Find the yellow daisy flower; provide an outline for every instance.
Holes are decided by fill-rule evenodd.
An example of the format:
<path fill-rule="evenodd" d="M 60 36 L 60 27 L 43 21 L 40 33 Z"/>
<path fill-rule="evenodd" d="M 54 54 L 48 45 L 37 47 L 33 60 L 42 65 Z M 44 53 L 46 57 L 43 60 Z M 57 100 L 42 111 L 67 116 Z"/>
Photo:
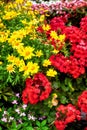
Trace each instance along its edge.
<path fill-rule="evenodd" d="M 38 64 L 37 63 L 29 62 L 28 61 L 27 67 L 28 65 L 28 70 L 31 74 L 32 75 L 38 72 L 39 68 Z"/>
<path fill-rule="evenodd" d="M 59 39 L 62 43 L 65 39 L 65 34 L 61 35 L 58 36 L 58 41 Z"/>
<path fill-rule="evenodd" d="M 56 54 L 60 51 L 58 50 L 54 49 L 52 52 L 55 54 Z"/>
<path fill-rule="evenodd" d="M 57 72 L 53 69 L 49 69 L 46 74 L 47 74 L 47 76 L 51 77 L 55 77 L 57 74 Z"/>
<path fill-rule="evenodd" d="M 12 47 L 15 49 L 17 49 L 24 45 L 23 42 L 22 44 L 20 40 L 16 40 L 12 42 Z"/>
<path fill-rule="evenodd" d="M 19 59 L 20 58 L 15 58 L 14 65 L 18 67 L 20 67 L 24 65 L 24 61 Z"/>
<path fill-rule="evenodd" d="M 14 62 L 16 57 L 12 55 L 8 55 L 7 59 L 8 61 L 9 62 L 15 63 Z"/>
<path fill-rule="evenodd" d="M 31 57 L 35 55 L 33 54 L 34 48 L 29 46 L 28 46 L 26 47 L 25 47 L 22 53 L 22 57 L 23 56 L 25 60 L 29 59 L 33 58 Z"/>
<path fill-rule="evenodd" d="M 48 25 L 43 25 L 42 27 L 44 31 L 49 31 L 51 27 L 49 26 L 51 25 L 46 24 Z"/>
<path fill-rule="evenodd" d="M 44 60 L 43 62 L 43 66 L 45 67 L 49 67 L 47 66 L 51 65 L 51 63 L 49 59 L 48 60 Z"/>
<path fill-rule="evenodd" d="M 37 51 L 35 52 L 37 57 L 39 57 L 43 55 L 42 50 Z"/>
<path fill-rule="evenodd" d="M 14 72 L 14 68 L 13 64 L 8 64 L 6 68 L 6 70 L 10 73 Z"/>
<path fill-rule="evenodd" d="M 52 38 L 56 40 L 58 40 L 58 36 L 56 32 L 55 31 L 51 31 L 50 35 L 51 37 Z"/>

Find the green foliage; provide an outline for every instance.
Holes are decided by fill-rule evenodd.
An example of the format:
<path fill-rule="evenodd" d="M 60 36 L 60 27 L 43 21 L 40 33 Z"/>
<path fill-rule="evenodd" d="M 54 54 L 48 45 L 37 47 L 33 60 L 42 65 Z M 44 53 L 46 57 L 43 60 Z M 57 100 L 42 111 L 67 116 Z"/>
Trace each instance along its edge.
<path fill-rule="evenodd" d="M 13 96 L 12 92 L 9 88 L 3 89 L 5 88 L 1 89 L 0 90 L 0 100 L 3 99 L 6 101 L 8 100 L 8 97 Z M 10 92 L 9 93 L 9 91 L 10 91 Z"/>
<path fill-rule="evenodd" d="M 46 124 L 46 120 L 42 121 L 43 122 L 36 121 L 37 129 L 38 130 L 49 130 L 48 126 Z"/>

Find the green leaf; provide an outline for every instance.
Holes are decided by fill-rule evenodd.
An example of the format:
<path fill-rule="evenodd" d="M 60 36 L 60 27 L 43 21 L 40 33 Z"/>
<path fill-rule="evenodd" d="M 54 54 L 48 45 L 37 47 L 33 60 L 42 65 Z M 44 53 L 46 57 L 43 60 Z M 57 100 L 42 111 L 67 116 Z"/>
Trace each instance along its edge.
<path fill-rule="evenodd" d="M 4 94 L 10 96 L 14 94 L 8 92 Z"/>
<path fill-rule="evenodd" d="M 66 25 L 71 26 L 72 23 L 70 22 Z"/>
<path fill-rule="evenodd" d="M 65 96 L 61 96 L 61 99 L 60 100 L 62 104 L 66 104 L 68 102 L 66 97 Z"/>
<path fill-rule="evenodd" d="M 46 126 L 41 129 L 43 130 L 48 130 L 48 126 L 47 128 Z"/>
<path fill-rule="evenodd" d="M 57 81 L 54 81 L 52 85 L 53 88 L 55 89 L 59 88 L 59 85 Z"/>
<path fill-rule="evenodd" d="M 4 95 L 3 94 L 3 99 L 6 101 L 9 99 Z"/>
<path fill-rule="evenodd" d="M 1 91 L 0 91 L 1 94 L 3 92 Z"/>
<path fill-rule="evenodd" d="M 46 124 L 46 120 L 44 120 L 41 122 L 41 126 L 45 126 Z"/>
<path fill-rule="evenodd" d="M 74 91 L 74 89 L 71 82 L 68 82 L 68 85 L 71 91 Z"/>
<path fill-rule="evenodd" d="M 11 126 L 12 130 L 17 130 L 16 127 L 16 123 L 15 120 L 12 124 L 12 128 Z"/>
<path fill-rule="evenodd" d="M 61 84 L 61 87 L 64 92 L 68 91 L 69 89 L 69 87 L 67 86 L 64 85 L 66 84 Z"/>
<path fill-rule="evenodd" d="M 31 127 L 27 127 L 26 130 L 35 130 Z"/>
<path fill-rule="evenodd" d="M 10 130 L 17 130 L 19 129 L 13 128 Z"/>
<path fill-rule="evenodd" d="M 41 128 L 37 128 L 37 130 L 43 130 Z"/>
<path fill-rule="evenodd" d="M 19 130 L 22 126 L 20 123 L 17 127 L 17 130 Z"/>
<path fill-rule="evenodd" d="M 28 123 L 24 123 L 25 128 L 27 125 L 28 127 Z"/>
<path fill-rule="evenodd" d="M 36 125 L 40 127 L 41 125 L 39 121 L 36 121 Z"/>

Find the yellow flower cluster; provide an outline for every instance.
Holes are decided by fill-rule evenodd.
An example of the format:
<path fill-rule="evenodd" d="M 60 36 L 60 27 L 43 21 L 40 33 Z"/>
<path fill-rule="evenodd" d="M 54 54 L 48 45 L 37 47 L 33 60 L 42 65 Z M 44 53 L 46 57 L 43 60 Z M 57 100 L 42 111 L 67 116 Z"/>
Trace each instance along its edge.
<path fill-rule="evenodd" d="M 20 55 L 21 56 L 23 56 L 25 60 L 33 58 L 31 57 L 34 56 L 34 52 L 33 54 L 34 48 L 33 47 L 27 46 L 28 47 L 23 47 L 20 49 L 19 47 L 18 52 Z"/>
<path fill-rule="evenodd" d="M 12 10 L 12 11 L 7 12 L 6 10 L 4 17 L 3 15 L 3 18 L 5 20 L 10 20 L 14 18 L 18 15 L 19 15 L 17 12 Z"/>
<path fill-rule="evenodd" d="M 38 64 L 37 63 L 29 62 L 28 61 L 27 65 L 22 65 L 19 70 L 19 72 L 24 71 L 24 76 L 27 76 L 32 75 L 38 72 L 39 68 Z"/>
<path fill-rule="evenodd" d="M 8 39 L 8 37 L 10 33 L 7 29 L 6 31 L 0 31 L 0 42 L 2 42 L 2 43 L 7 41 Z"/>
<path fill-rule="evenodd" d="M 42 27 L 44 31 L 49 31 L 51 28 L 49 24 L 45 25 L 44 23 L 42 26 Z"/>
<path fill-rule="evenodd" d="M 56 40 L 59 40 L 60 42 L 64 42 L 65 38 L 65 37 L 64 33 L 63 35 L 59 35 L 59 37 L 56 31 L 51 31 L 50 35 L 51 37 L 52 38 Z"/>
<path fill-rule="evenodd" d="M 6 27 L 3 23 L 1 19 L 0 20 L 0 29 L 5 29 Z"/>
<path fill-rule="evenodd" d="M 38 26 L 41 25 L 44 31 L 49 31 L 51 27 L 48 24 L 44 25 L 45 15 L 38 15 L 40 10 L 41 11 L 42 11 L 41 7 L 39 11 L 33 11 L 31 5 L 32 7 L 32 3 L 30 1 L 22 0 L 15 0 L 14 2 L 10 2 L 6 5 L 5 6 L 5 10 L 2 16 L 2 19 L 0 19 L 0 28 L 4 28 L 2 29 L 4 30 L 0 31 L 0 43 L 7 42 L 5 43 L 12 47 L 14 53 L 12 54 L 7 55 L 7 61 L 6 70 L 10 73 L 16 73 L 16 70 L 20 72 L 19 73 L 23 74 L 24 77 L 26 77 L 32 76 L 36 73 L 40 71 L 41 71 L 40 65 L 39 64 L 39 60 L 33 60 L 34 58 L 37 59 L 44 55 L 43 50 L 38 50 L 38 49 L 33 47 L 33 45 L 30 46 L 27 39 L 27 45 L 25 45 L 24 37 L 25 39 L 27 35 L 28 37 L 29 35 L 29 39 L 34 40 L 38 38 L 39 38 L 36 29 L 37 31 Z M 6 20 L 10 22 L 13 19 L 21 16 L 22 12 L 26 17 L 23 17 L 19 22 L 23 25 L 23 29 L 22 27 L 17 28 L 19 29 L 14 29 L 14 31 L 9 29 L 9 31 L 3 23 L 3 22 L 1 21 Z M 55 77 L 57 74 L 56 70 L 50 68 L 45 72 L 48 77 Z M 42 67 L 47 67 L 51 66 L 51 61 L 50 63 L 49 59 L 44 59 L 42 63 L 41 62 Z M 56 32 L 51 32 L 51 37 L 53 38 L 57 37 L 55 33 Z M 0 65 L 2 65 L 2 61 L 0 61 Z M 63 38 L 59 36 L 61 40 Z M 54 50 L 55 54 L 57 50 Z M 48 10 L 44 11 L 47 12 L 47 11 Z"/>
<path fill-rule="evenodd" d="M 24 77 L 35 74 L 36 73 L 39 71 L 39 67 L 38 63 L 28 62 L 26 65 L 24 60 L 19 58 L 12 55 L 8 55 L 7 59 L 9 64 L 8 64 L 6 68 L 9 73 L 15 72 L 15 69 L 16 67 L 19 68 L 19 72 L 23 72 L 23 75 Z"/>

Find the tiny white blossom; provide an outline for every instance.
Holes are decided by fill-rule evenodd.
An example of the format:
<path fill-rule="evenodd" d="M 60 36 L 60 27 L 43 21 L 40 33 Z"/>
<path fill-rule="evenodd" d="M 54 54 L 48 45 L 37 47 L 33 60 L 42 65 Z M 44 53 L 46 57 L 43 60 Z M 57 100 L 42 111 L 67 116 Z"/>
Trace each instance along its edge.
<path fill-rule="evenodd" d="M 16 96 L 17 97 L 19 98 L 19 96 L 20 98 L 19 93 L 17 93 Z"/>
<path fill-rule="evenodd" d="M 17 121 L 21 124 L 22 124 L 22 120 L 20 119 Z"/>
<path fill-rule="evenodd" d="M 29 114 L 28 115 L 28 119 L 31 120 L 35 121 L 37 118 Z"/>
<path fill-rule="evenodd" d="M 22 108 L 25 110 L 27 106 L 25 103 L 23 106 L 22 104 Z"/>
<path fill-rule="evenodd" d="M 4 111 L 3 115 L 4 117 L 7 113 L 7 111 Z"/>
<path fill-rule="evenodd" d="M 26 114 L 24 112 L 19 115 L 21 116 L 26 116 Z"/>
<path fill-rule="evenodd" d="M 15 109 L 15 113 L 16 111 L 19 115 L 20 113 L 20 109 Z"/>
<path fill-rule="evenodd" d="M 14 117 L 9 117 L 9 121 L 10 123 L 13 119 L 14 121 Z"/>
<path fill-rule="evenodd" d="M 1 119 L 3 122 L 7 122 L 7 119 L 8 118 L 4 117 Z"/>
<path fill-rule="evenodd" d="M 14 104 L 18 104 L 17 100 L 15 100 L 11 103 Z"/>

